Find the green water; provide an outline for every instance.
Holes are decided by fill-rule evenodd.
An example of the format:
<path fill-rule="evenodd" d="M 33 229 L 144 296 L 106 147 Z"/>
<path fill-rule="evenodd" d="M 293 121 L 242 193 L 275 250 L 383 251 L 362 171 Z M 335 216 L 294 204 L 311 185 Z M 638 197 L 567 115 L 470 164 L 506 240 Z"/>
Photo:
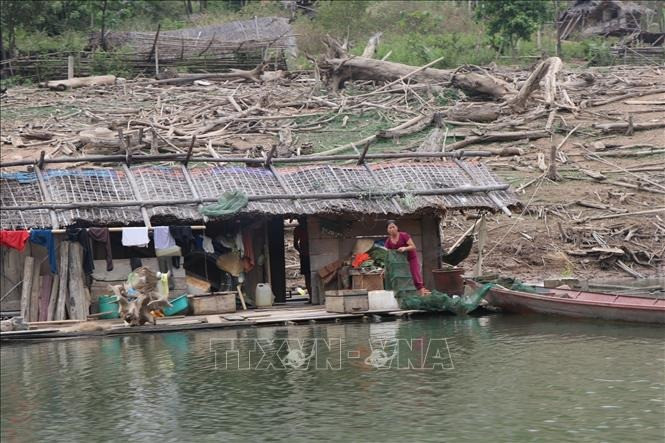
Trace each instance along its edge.
<path fill-rule="evenodd" d="M 347 441 L 566 441 L 651 442 L 665 439 L 665 353 L 663 328 L 630 324 L 497 315 L 479 318 L 441 317 L 378 323 L 333 324 L 156 334 L 2 345 L 1 351 L 1 441 L 233 441 L 324 440 Z M 284 353 L 296 348 L 302 345 L 300 359 L 287 360 Z M 383 362 L 370 357 L 397 356 Z M 254 350 L 255 338 L 263 352 Z"/>

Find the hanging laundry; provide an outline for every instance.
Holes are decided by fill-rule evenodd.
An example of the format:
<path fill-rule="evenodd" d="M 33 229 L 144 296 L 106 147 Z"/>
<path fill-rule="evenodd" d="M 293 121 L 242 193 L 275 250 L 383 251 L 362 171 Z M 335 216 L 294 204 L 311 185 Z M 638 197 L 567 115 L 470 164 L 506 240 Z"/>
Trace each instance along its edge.
<path fill-rule="evenodd" d="M 215 248 L 214 248 L 212 239 L 210 237 L 203 235 L 202 238 L 202 249 L 206 252 L 212 254 L 216 253 L 215 252 Z"/>
<path fill-rule="evenodd" d="M 199 234 L 195 235 L 194 236 L 194 250 L 197 251 L 203 251 L 203 235 Z"/>
<path fill-rule="evenodd" d="M 147 247 L 150 241 L 148 235 L 148 227 L 132 227 L 130 228 L 122 228 L 122 243 L 124 246 L 128 246 Z"/>
<path fill-rule="evenodd" d="M 158 226 L 154 228 L 154 235 L 155 249 L 165 249 L 170 248 L 176 246 L 175 240 L 171 234 L 169 227 L 165 226 Z"/>
<path fill-rule="evenodd" d="M 4 230 L 0 230 L 0 245 L 6 246 L 11 248 L 16 249 L 21 252 L 25 249 L 25 246 L 30 235 L 29 231 L 24 230 L 14 231 Z"/>
<path fill-rule="evenodd" d="M 249 230 L 243 230 L 242 234 L 242 238 L 243 248 L 244 253 L 242 257 L 243 263 L 244 272 L 248 272 L 252 270 L 254 266 L 255 262 L 252 240 L 252 232 Z"/>
<path fill-rule="evenodd" d="M 243 239 L 241 231 L 238 231 L 235 236 L 235 246 L 237 250 L 238 250 L 241 257 L 244 256 L 244 248 Z"/>
<path fill-rule="evenodd" d="M 57 262 L 54 238 L 51 230 L 32 230 L 30 233 L 30 242 L 47 248 L 50 269 L 52 273 L 57 274 Z"/>
<path fill-rule="evenodd" d="M 130 262 L 130 267 L 132 271 L 133 271 L 138 268 L 142 267 L 142 262 L 140 258 L 133 256 L 129 258 Z"/>
<path fill-rule="evenodd" d="M 182 250 L 182 255 L 185 256 L 189 254 L 192 250 L 194 246 L 194 237 L 190 226 L 169 226 L 170 233 L 175 241 L 176 245 L 180 246 Z"/>
<path fill-rule="evenodd" d="M 78 242 L 81 244 L 83 253 L 83 259 L 82 266 L 85 274 L 87 275 L 91 274 L 94 269 L 94 264 L 91 245 L 87 230 L 86 229 L 71 227 L 67 227 L 66 230 L 67 239 L 71 242 Z"/>
<path fill-rule="evenodd" d="M 106 253 L 106 271 L 112 271 L 113 269 L 112 251 L 110 238 L 110 234 L 108 228 L 103 228 L 88 228 L 88 233 L 90 238 L 96 242 L 104 244 Z"/>

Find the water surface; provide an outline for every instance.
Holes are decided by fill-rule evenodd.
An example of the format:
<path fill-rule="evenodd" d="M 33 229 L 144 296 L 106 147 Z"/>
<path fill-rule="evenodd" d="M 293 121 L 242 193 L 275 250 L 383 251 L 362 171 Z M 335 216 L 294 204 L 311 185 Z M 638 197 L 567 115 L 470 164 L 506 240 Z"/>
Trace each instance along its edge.
<path fill-rule="evenodd" d="M 334 440 L 341 441 L 617 441 L 662 441 L 665 436 L 665 354 L 662 327 L 552 318 L 495 315 L 481 318 L 440 317 L 377 323 L 328 324 L 138 335 L 2 345 L 1 354 L 1 441 L 222 441 Z M 237 353 L 225 351 L 236 345 Z"/>

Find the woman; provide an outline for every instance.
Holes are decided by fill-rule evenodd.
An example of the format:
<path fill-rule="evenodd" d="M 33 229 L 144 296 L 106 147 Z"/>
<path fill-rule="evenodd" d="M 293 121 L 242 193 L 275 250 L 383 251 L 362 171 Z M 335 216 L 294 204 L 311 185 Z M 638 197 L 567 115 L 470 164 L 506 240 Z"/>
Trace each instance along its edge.
<path fill-rule="evenodd" d="M 388 249 L 396 250 L 401 253 L 407 253 L 411 273 L 414 285 L 419 292 L 421 296 L 431 293 L 424 286 L 423 279 L 421 273 L 418 257 L 416 251 L 416 247 L 410 235 L 405 232 L 400 232 L 394 220 L 389 220 L 387 223 L 387 229 L 388 237 L 385 242 L 385 247 Z"/>

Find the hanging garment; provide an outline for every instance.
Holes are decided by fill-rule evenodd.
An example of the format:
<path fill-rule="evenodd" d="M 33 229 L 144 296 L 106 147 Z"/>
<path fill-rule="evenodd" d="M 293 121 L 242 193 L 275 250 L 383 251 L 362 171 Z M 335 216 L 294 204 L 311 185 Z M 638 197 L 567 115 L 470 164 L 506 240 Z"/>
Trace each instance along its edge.
<path fill-rule="evenodd" d="M 112 251 L 110 238 L 110 234 L 108 228 L 88 228 L 88 234 L 91 239 L 97 242 L 104 244 L 105 248 L 106 256 L 106 271 L 112 271 L 113 269 Z"/>
<path fill-rule="evenodd" d="M 174 238 L 176 245 L 180 246 L 182 250 L 182 255 L 185 256 L 189 254 L 192 250 L 194 246 L 194 237 L 190 226 L 170 226 L 169 228 L 171 236 Z"/>
<path fill-rule="evenodd" d="M 125 246 L 130 246 L 147 247 L 150 241 L 148 235 L 148 227 L 132 227 L 130 228 L 122 228 L 122 244 Z"/>
<path fill-rule="evenodd" d="M 243 264 L 244 272 L 248 272 L 252 270 L 255 264 L 255 260 L 252 241 L 252 234 L 250 230 L 244 230 L 242 233 L 242 240 L 244 253 L 243 256 Z"/>
<path fill-rule="evenodd" d="M 26 230 L 12 231 L 6 230 L 2 230 L 0 233 L 0 245 L 6 246 L 11 248 L 16 249 L 21 252 L 25 249 L 25 246 L 29 237 L 30 237 L 30 232 Z"/>
<path fill-rule="evenodd" d="M 176 244 L 175 240 L 171 234 L 168 226 L 156 226 L 153 231 L 154 235 L 155 249 L 165 249 L 174 247 Z"/>
<path fill-rule="evenodd" d="M 32 230 L 30 233 L 30 241 L 35 244 L 45 247 L 47 249 L 50 269 L 52 273 L 57 274 L 57 260 L 56 255 L 54 238 L 51 230 Z"/>
<path fill-rule="evenodd" d="M 66 230 L 67 239 L 71 242 L 78 242 L 81 244 L 83 253 L 83 259 L 82 266 L 85 274 L 87 275 L 91 274 L 94 269 L 94 264 L 90 240 L 86 229 L 71 227 L 67 227 Z"/>
<path fill-rule="evenodd" d="M 142 262 L 140 258 L 133 256 L 131 257 L 130 258 L 130 267 L 132 271 L 133 271 L 138 268 L 142 267 Z"/>
<path fill-rule="evenodd" d="M 203 235 L 202 244 L 202 249 L 207 253 L 214 254 L 215 252 L 212 239 L 210 237 Z"/>

